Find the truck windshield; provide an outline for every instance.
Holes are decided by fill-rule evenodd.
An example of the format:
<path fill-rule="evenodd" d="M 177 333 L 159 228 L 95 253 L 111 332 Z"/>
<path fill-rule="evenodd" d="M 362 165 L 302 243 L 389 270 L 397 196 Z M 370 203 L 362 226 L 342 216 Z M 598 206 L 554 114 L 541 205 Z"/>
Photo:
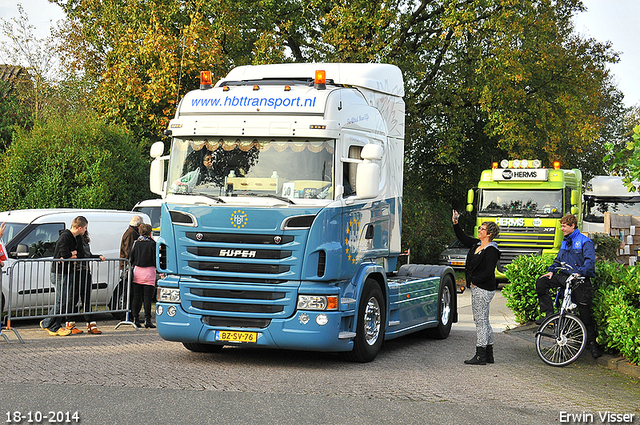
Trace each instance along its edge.
<path fill-rule="evenodd" d="M 301 139 L 252 138 L 195 138 L 183 139 L 175 138 L 172 147 L 168 176 L 169 194 L 198 194 L 218 196 L 280 196 L 288 198 L 331 199 L 334 192 L 333 169 L 335 140 Z"/>
<path fill-rule="evenodd" d="M 486 189 L 482 191 L 480 202 L 479 215 L 486 216 L 490 215 L 511 216 L 544 217 L 562 217 L 562 190 L 496 190 Z"/>
<path fill-rule="evenodd" d="M 620 215 L 625 215 L 640 216 L 640 196 L 636 196 L 625 199 L 617 198 L 609 198 L 609 199 L 589 197 L 585 197 L 586 205 L 584 219 L 586 221 L 598 223 L 604 223 L 604 214 L 607 212 Z"/>

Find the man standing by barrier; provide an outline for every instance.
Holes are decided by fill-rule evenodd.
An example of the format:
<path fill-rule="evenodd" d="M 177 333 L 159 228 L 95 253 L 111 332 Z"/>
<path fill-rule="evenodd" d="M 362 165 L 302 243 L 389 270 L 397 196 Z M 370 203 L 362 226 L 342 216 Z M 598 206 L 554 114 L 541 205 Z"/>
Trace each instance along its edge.
<path fill-rule="evenodd" d="M 71 334 L 72 330 L 62 326 L 64 319 L 63 313 L 72 313 L 71 302 L 74 297 L 71 296 L 74 276 L 74 268 L 72 262 L 53 262 L 51 272 L 51 282 L 55 285 L 56 297 L 55 306 L 53 311 L 53 315 L 46 318 L 40 322 L 41 328 L 45 330 L 52 336 L 66 336 Z M 70 229 L 64 229 L 57 240 L 53 256 L 54 259 L 73 259 L 78 258 L 78 251 L 79 247 L 77 237 L 82 235 L 87 231 L 88 222 L 86 218 L 82 216 L 76 216 L 73 221 Z"/>

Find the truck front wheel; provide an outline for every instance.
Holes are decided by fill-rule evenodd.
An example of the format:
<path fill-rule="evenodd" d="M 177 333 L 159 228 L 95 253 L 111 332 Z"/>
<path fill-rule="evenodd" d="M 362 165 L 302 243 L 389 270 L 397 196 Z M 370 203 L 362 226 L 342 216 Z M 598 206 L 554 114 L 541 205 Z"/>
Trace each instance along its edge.
<path fill-rule="evenodd" d="M 359 362 L 369 362 L 375 359 L 382 346 L 384 338 L 384 328 L 386 321 L 386 304 L 378 282 L 369 278 L 365 282 L 358 309 L 356 333 L 353 350 L 346 355 L 349 360 Z"/>

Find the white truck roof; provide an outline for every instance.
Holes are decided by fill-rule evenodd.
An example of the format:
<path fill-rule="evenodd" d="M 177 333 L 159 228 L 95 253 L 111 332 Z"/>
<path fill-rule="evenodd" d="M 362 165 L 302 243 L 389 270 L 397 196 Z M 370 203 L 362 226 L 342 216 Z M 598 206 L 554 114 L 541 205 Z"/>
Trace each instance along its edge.
<path fill-rule="evenodd" d="M 239 81 L 249 81 L 267 79 L 296 79 L 313 78 L 316 70 L 325 70 L 327 80 L 333 80 L 334 83 L 365 88 L 394 96 L 404 96 L 404 87 L 402 74 L 399 68 L 393 65 L 387 64 L 361 63 L 324 63 L 320 64 L 312 63 L 294 63 L 290 64 L 277 64 L 250 66 L 240 66 L 230 71 L 228 75 L 215 85 L 219 86 L 222 82 Z"/>
<path fill-rule="evenodd" d="M 629 192 L 626 186 L 623 185 L 621 176 L 596 176 L 587 183 L 584 195 L 587 196 L 610 197 L 639 196 L 639 192 Z M 633 183 L 638 187 L 638 181 Z"/>

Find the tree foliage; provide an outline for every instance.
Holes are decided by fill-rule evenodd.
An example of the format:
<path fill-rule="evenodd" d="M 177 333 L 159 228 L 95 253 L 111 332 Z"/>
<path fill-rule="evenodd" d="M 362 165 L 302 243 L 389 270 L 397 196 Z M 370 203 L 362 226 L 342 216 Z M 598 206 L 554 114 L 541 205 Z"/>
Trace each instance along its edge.
<path fill-rule="evenodd" d="M 147 188 L 149 166 L 136 147 L 131 134 L 112 124 L 108 124 L 87 111 L 69 116 L 52 116 L 46 120 L 39 120 L 31 131 L 18 130 L 11 146 L 0 158 L 0 178 L 3 182 L 3 189 L 0 193 L 0 210 L 32 208 L 111 208 L 130 209 L 138 201 L 151 196 Z"/>

